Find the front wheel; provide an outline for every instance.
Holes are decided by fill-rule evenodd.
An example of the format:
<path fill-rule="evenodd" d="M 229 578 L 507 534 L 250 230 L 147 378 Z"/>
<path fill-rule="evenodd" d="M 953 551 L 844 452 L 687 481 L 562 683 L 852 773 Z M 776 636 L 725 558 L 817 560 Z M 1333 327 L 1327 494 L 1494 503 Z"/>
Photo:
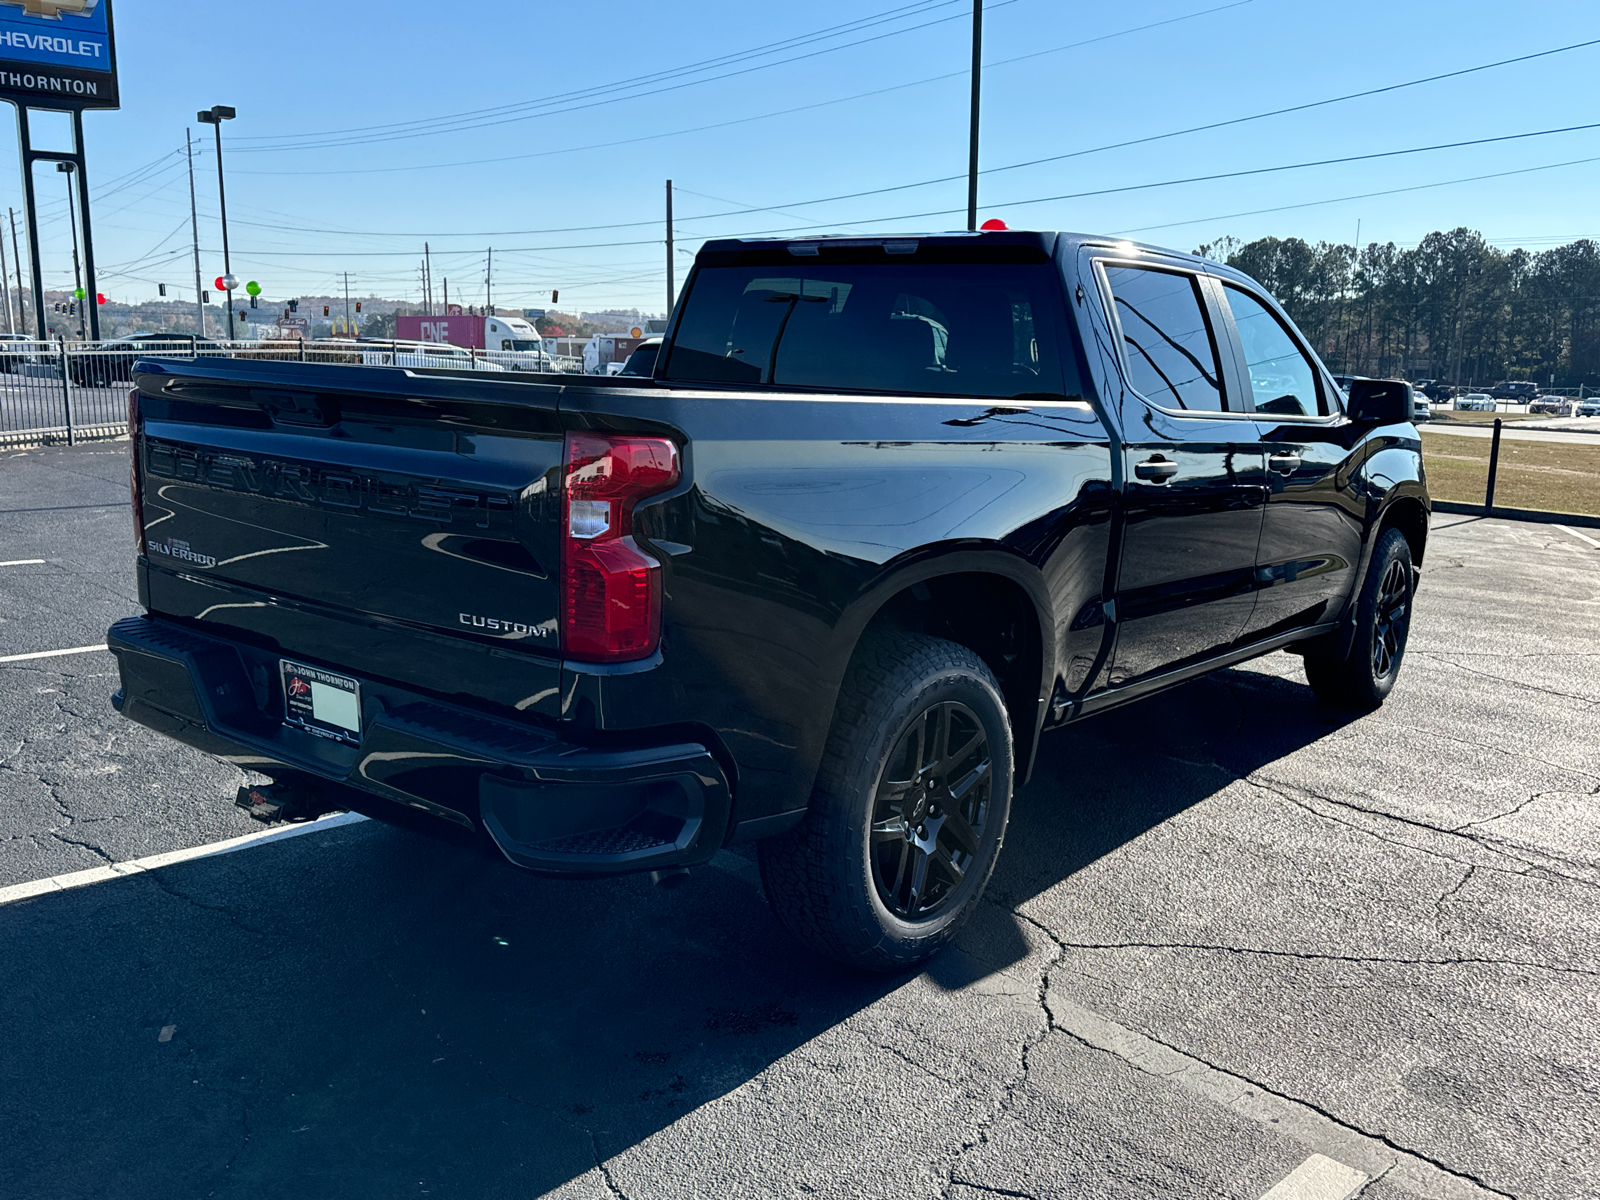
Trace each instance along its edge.
<path fill-rule="evenodd" d="M 1013 756 L 1011 729 L 998 684 L 983 659 L 959 644 L 927 636 L 896 635 L 872 636 L 859 647 L 844 681 L 807 816 L 797 828 L 760 844 L 762 883 L 774 914 L 797 938 L 830 958 L 869 970 L 890 971 L 917 965 L 944 947 L 977 905 L 998 858 L 1010 810 Z"/>
<path fill-rule="evenodd" d="M 1304 657 L 1308 684 L 1321 699 L 1338 706 L 1371 709 L 1383 704 L 1397 678 L 1408 637 L 1414 594 L 1415 573 L 1407 540 L 1399 530 L 1391 527 L 1381 532 L 1357 605 L 1355 633 L 1348 654 L 1336 658 L 1321 647 L 1308 647 Z"/>

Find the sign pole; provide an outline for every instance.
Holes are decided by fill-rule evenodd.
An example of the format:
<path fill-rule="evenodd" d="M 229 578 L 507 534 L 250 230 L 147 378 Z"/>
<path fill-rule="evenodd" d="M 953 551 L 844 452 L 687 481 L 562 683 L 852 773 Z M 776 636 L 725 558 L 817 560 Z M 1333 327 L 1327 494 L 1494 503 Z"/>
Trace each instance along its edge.
<path fill-rule="evenodd" d="M 0 293 L 3 293 L 6 310 L 6 316 L 8 332 L 15 334 L 16 330 L 12 307 L 11 292 L 4 242 L 3 231 L 0 231 Z M 18 299 L 20 304 L 20 295 Z"/>
<path fill-rule="evenodd" d="M 189 187 L 191 199 L 191 225 L 195 282 L 195 298 L 197 310 L 197 338 L 203 338 L 205 334 L 205 315 L 203 299 L 202 280 L 198 241 L 197 210 L 192 151 L 192 142 L 190 130 L 186 127 L 186 153 L 188 160 Z"/>
<path fill-rule="evenodd" d="M 84 302 L 88 307 L 90 340 L 100 341 L 100 333 L 98 311 L 99 306 L 91 224 L 89 187 L 87 181 L 86 158 L 82 109 L 75 109 L 72 114 L 73 120 L 74 144 L 77 154 L 75 175 L 79 201 L 78 206 L 81 219 L 86 293 Z"/>
<path fill-rule="evenodd" d="M 14 209 L 8 207 L 8 213 L 15 265 L 17 288 L 17 311 L 23 334 L 27 334 L 27 317 L 24 300 L 22 273 L 22 264 L 16 227 Z M 36 331 L 36 335 L 42 337 L 42 333 Z"/>
<path fill-rule="evenodd" d="M 37 336 L 42 342 L 47 336 L 42 281 L 42 274 L 37 245 L 37 210 L 33 151 L 26 103 L 17 103 L 19 137 L 23 170 L 25 225 L 29 232 L 30 246 L 30 280 L 32 287 Z"/>

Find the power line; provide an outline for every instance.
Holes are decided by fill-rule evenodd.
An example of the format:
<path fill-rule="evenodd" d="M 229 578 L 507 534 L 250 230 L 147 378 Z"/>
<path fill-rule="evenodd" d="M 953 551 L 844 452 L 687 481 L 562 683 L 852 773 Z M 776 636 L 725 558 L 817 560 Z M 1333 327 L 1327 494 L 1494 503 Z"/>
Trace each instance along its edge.
<path fill-rule="evenodd" d="M 238 171 L 234 173 L 270 176 L 312 176 L 376 174 L 497 164 L 615 147 L 709 131 L 810 111 L 924 85 L 967 76 L 970 70 L 964 69 L 920 79 L 770 112 L 671 131 L 550 150 L 439 163 L 411 164 L 392 167 L 296 171 Z M 1232 0 L 1223 4 L 1049 48 L 983 64 L 986 70 L 1074 49 L 1210 15 L 1256 2 L 1252 0 Z"/>
<path fill-rule="evenodd" d="M 485 128 L 572 113 L 623 101 L 650 97 L 707 83 L 720 81 L 837 52 L 964 18 L 963 12 L 905 28 L 775 61 L 698 79 L 675 83 L 624 96 L 587 100 L 558 107 L 540 106 L 537 111 L 524 111 L 514 116 L 506 116 L 411 132 L 401 132 L 372 137 L 347 137 L 342 139 L 271 146 L 245 146 L 242 151 L 256 153 L 337 148 L 356 145 L 369 145 Z M 1022 0 L 999 0 L 991 8 L 1007 7 Z"/>
<path fill-rule="evenodd" d="M 1598 38 L 1411 80 L 1221 121 L 1187 127 L 1075 151 L 983 169 L 979 174 L 988 175 L 1170 139 L 1336 104 L 1472 74 L 1600 44 Z M 775 205 L 746 207 L 704 214 L 678 216 L 677 221 L 700 221 L 811 206 L 887 194 L 966 179 L 965 173 Z M 586 232 L 655 226 L 660 218 L 644 220 L 572 227 L 451 233 L 435 231 L 371 233 L 377 237 L 536 236 L 557 233 Z M 370 231 L 308 228 L 302 225 L 282 226 L 263 223 L 235 222 L 269 228 L 343 236 L 364 234 Z M 1141 26 L 1096 40 L 1142 31 L 1152 26 Z M 686 188 L 678 189 L 687 193 L 701 195 Z M 943 212 L 917 215 L 948 215 Z M 1041 51 L 1027 57 L 1055 51 Z"/>
<path fill-rule="evenodd" d="M 989 207 L 1017 207 L 1254 176 L 1397 157 L 1442 150 L 1506 142 L 1600 128 L 1600 122 L 1356 155 L 1337 157 L 1106 188 L 1048 196 L 1002 201 Z M 381 257 L 414 256 L 414 249 L 388 251 L 255 251 L 257 257 Z M 509 247 L 506 251 L 526 253 L 554 250 L 589 249 L 660 244 L 660 238 L 551 246 Z M 857 218 L 846 223 L 876 225 L 932 217 L 964 214 L 964 207 L 871 218 Z M 840 221 L 715 236 L 760 236 L 829 227 Z"/>
<path fill-rule="evenodd" d="M 527 108 L 583 98 L 609 90 L 643 85 L 660 80 L 784 50 L 875 25 L 949 6 L 962 0 L 918 0 L 911 4 L 809 33 L 681 66 L 592 87 L 509 104 L 408 121 L 317 132 L 304 135 L 311 138 L 340 137 L 360 133 L 408 130 L 484 116 L 502 115 Z M 282 141 L 281 135 L 237 136 L 234 142 Z"/>
<path fill-rule="evenodd" d="M 1375 198 L 1434 188 L 1522 175 L 1578 165 L 1600 162 L 1600 156 L 1595 156 L 1532 167 L 1438 181 L 1422 184 L 1233 213 L 1140 227 L 1123 231 L 1118 235 L 1145 232 L 1281 212 L 1348 201 Z M 1531 241 L 1544 239 L 1526 239 Z"/>

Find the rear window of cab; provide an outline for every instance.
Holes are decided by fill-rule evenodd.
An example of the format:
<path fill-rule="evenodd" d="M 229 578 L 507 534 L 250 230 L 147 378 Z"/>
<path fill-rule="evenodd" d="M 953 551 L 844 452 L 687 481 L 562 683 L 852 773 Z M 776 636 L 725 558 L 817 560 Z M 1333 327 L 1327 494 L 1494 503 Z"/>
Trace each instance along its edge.
<path fill-rule="evenodd" d="M 661 376 L 665 380 L 1003 399 L 1076 397 L 1081 391 L 1076 377 L 1065 378 L 1055 316 L 1062 302 L 1060 276 L 1048 264 L 821 264 L 703 266 L 697 270 Z"/>

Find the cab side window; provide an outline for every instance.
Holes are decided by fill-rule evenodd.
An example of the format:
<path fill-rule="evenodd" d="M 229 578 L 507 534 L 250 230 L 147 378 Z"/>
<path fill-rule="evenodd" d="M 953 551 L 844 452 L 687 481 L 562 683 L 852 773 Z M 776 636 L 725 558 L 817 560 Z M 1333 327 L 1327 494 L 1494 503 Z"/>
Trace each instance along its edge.
<path fill-rule="evenodd" d="M 1218 412 L 1226 407 L 1215 342 L 1196 279 L 1189 274 L 1139 267 L 1106 265 L 1104 272 L 1112 294 L 1132 386 L 1149 402 L 1164 409 Z"/>
<path fill-rule="evenodd" d="M 1260 413 L 1293 416 L 1326 415 L 1329 401 L 1318 384 L 1318 372 L 1277 315 L 1248 293 L 1227 283 L 1224 288 L 1242 347 L 1255 410 Z"/>

